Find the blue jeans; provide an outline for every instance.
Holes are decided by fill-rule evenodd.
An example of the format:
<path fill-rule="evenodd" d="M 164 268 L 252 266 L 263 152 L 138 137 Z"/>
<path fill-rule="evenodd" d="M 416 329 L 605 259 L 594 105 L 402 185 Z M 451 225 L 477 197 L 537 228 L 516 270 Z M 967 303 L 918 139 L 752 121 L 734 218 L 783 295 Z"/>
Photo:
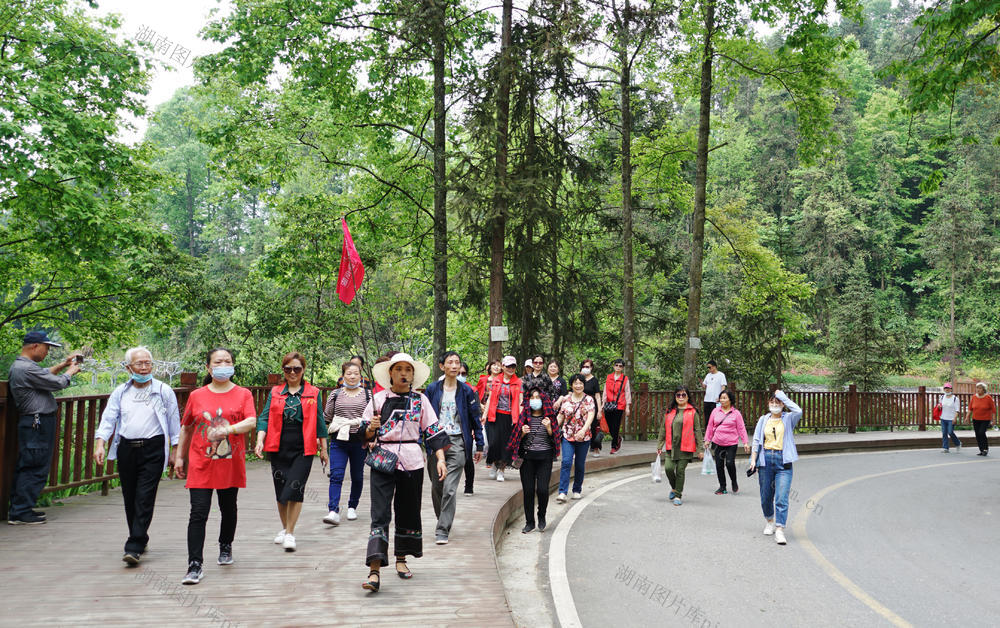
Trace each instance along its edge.
<path fill-rule="evenodd" d="M 793 475 L 792 463 L 788 463 L 788 468 L 784 468 L 782 460 L 783 452 L 779 450 L 764 450 L 765 462 L 764 466 L 759 467 L 759 476 L 761 503 L 763 514 L 766 519 L 771 520 L 773 516 L 777 526 L 784 527 L 787 521 L 789 493 Z"/>
<path fill-rule="evenodd" d="M 955 435 L 954 428 L 954 420 L 941 420 L 942 440 L 942 449 L 949 450 L 949 437 L 951 438 L 953 443 L 957 446 L 961 444 L 959 438 Z"/>
<path fill-rule="evenodd" d="M 564 438 L 562 442 L 562 458 L 560 474 L 559 493 L 564 495 L 569 487 L 570 473 L 571 467 L 574 467 L 573 493 L 578 493 L 582 491 L 582 485 L 584 477 L 586 457 L 590 447 L 590 442 L 586 441 L 578 443 L 569 441 Z"/>
<path fill-rule="evenodd" d="M 366 456 L 366 451 L 361 443 L 339 441 L 335 439 L 330 442 L 330 473 L 329 496 L 329 510 L 340 513 L 339 505 L 346 468 L 350 461 L 351 486 L 348 504 L 348 508 L 354 508 L 358 506 L 363 487 L 364 473 L 364 463 Z"/>

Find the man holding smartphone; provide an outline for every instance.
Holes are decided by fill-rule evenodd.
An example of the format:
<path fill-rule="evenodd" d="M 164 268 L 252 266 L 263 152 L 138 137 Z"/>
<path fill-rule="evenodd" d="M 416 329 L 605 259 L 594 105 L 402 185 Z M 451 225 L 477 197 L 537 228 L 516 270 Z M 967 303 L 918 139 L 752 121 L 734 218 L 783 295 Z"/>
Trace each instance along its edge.
<path fill-rule="evenodd" d="M 72 376 L 79 372 L 82 355 L 73 352 L 64 361 L 46 369 L 38 364 L 47 357 L 50 347 L 61 347 L 61 345 L 49 339 L 45 331 L 31 331 L 24 336 L 21 353 L 11 366 L 9 373 L 9 389 L 19 411 L 18 432 L 18 460 L 14 475 L 8 525 L 32 525 L 46 523 L 45 513 L 33 509 L 46 482 L 56 435 L 56 418 L 57 404 L 53 392 L 68 387 Z"/>

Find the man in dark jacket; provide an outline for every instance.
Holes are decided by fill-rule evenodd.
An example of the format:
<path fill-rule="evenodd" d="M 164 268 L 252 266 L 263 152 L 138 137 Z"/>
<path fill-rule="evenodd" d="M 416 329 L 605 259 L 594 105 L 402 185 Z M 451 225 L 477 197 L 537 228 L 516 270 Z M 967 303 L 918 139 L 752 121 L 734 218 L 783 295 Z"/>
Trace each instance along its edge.
<path fill-rule="evenodd" d="M 46 523 L 44 512 L 32 510 L 47 480 L 52 453 L 57 438 L 56 421 L 57 403 L 53 393 L 70 385 L 71 377 L 79 371 L 78 353 L 71 354 L 64 361 L 49 368 L 44 368 L 37 364 L 46 358 L 50 347 L 62 347 L 41 331 L 32 331 L 25 334 L 21 353 L 9 369 L 9 388 L 19 412 L 18 429 L 18 459 L 14 477 L 8 523 L 14 525 Z"/>
<path fill-rule="evenodd" d="M 439 365 L 445 377 L 434 382 L 427 387 L 425 394 L 438 417 L 438 423 L 449 436 L 452 445 L 445 453 L 447 473 L 443 481 L 428 467 L 432 486 L 431 495 L 435 513 L 438 518 L 435 534 L 436 543 L 440 545 L 447 544 L 456 509 L 457 488 L 468 457 L 478 462 L 482 455 L 484 444 L 480 418 L 481 410 L 477 394 L 473 389 L 457 379 L 462 365 L 461 359 L 455 351 L 448 351 L 441 358 Z M 476 448 L 473 454 L 473 442 Z"/>

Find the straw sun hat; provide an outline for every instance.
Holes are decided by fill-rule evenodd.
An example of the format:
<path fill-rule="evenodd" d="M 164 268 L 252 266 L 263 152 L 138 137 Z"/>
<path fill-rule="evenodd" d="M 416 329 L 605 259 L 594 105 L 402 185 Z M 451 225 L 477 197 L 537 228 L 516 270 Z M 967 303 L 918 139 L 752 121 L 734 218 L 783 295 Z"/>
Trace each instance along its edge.
<path fill-rule="evenodd" d="M 430 374 L 430 369 L 428 365 L 414 359 L 408 353 L 396 353 L 390 360 L 376 364 L 372 367 L 373 378 L 385 389 L 390 389 L 391 385 L 389 373 L 393 365 L 400 363 L 408 363 L 413 367 L 414 373 L 413 380 L 411 384 L 414 389 L 421 387 L 426 381 Z"/>

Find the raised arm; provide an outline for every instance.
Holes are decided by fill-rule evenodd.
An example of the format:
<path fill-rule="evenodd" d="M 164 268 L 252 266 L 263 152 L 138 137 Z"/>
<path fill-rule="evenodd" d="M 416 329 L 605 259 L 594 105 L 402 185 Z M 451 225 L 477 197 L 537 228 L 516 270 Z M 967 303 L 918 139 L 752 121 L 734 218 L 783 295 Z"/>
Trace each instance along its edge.
<path fill-rule="evenodd" d="M 774 396 L 782 402 L 788 410 L 790 415 L 789 420 L 793 429 L 801 419 L 803 414 L 802 409 L 781 390 L 776 390 Z"/>

